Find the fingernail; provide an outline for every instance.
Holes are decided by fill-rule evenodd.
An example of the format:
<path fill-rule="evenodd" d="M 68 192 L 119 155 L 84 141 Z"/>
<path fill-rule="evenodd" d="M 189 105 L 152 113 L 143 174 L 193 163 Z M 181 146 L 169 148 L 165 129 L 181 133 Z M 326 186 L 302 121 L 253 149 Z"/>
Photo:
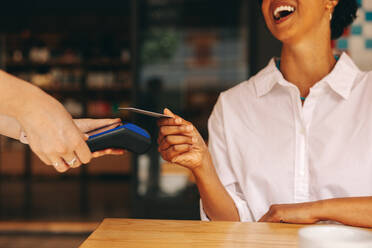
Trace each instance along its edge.
<path fill-rule="evenodd" d="M 187 132 L 188 131 L 192 131 L 193 129 L 193 127 L 189 125 L 189 126 L 186 127 Z"/>
<path fill-rule="evenodd" d="M 197 142 L 197 138 L 195 137 L 192 138 L 192 143 L 196 143 Z"/>
<path fill-rule="evenodd" d="M 175 121 L 176 124 L 181 124 L 182 122 L 183 121 L 179 118 L 178 117 Z"/>
<path fill-rule="evenodd" d="M 65 166 L 61 164 L 59 164 L 55 166 L 55 169 L 60 173 L 62 173 L 68 170 L 69 169 Z"/>

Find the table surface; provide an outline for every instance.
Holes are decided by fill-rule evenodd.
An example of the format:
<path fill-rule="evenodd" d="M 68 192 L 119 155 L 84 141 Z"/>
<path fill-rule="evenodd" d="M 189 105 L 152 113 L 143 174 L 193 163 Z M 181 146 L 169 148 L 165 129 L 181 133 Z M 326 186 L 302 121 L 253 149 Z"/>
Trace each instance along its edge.
<path fill-rule="evenodd" d="M 79 248 L 101 248 L 108 247 L 112 248 L 123 247 L 139 247 L 143 248 L 152 247 L 168 247 L 172 248 L 185 247 L 237 247 L 264 248 L 281 247 L 286 248 L 297 247 L 297 233 L 299 228 L 304 227 L 300 225 L 263 223 L 220 222 L 185 221 L 167 220 L 151 220 L 129 219 L 105 219 L 100 225 Z"/>

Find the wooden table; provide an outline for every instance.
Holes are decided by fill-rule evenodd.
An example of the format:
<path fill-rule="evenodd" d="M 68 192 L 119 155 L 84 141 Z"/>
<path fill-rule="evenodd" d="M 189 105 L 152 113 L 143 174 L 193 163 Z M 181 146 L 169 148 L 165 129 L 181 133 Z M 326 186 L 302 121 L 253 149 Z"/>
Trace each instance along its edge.
<path fill-rule="evenodd" d="M 167 247 L 171 248 L 188 247 L 230 247 L 271 248 L 275 247 L 288 248 L 297 247 L 297 233 L 299 228 L 304 227 L 301 225 L 258 223 L 220 222 L 184 221 L 158 220 L 118 219 L 105 219 L 101 224 L 79 248 L 104 248 L 133 247 L 139 248 L 158 247 Z"/>

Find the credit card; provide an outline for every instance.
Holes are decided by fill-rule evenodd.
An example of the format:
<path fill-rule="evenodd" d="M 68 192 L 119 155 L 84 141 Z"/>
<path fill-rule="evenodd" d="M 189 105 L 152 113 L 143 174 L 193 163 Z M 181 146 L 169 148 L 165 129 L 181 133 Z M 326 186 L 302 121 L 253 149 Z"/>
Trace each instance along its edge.
<path fill-rule="evenodd" d="M 173 117 L 162 114 L 145 110 L 140 109 L 131 107 L 121 107 L 123 108 L 119 108 L 119 110 L 125 110 L 148 116 L 156 118 L 171 118 Z"/>

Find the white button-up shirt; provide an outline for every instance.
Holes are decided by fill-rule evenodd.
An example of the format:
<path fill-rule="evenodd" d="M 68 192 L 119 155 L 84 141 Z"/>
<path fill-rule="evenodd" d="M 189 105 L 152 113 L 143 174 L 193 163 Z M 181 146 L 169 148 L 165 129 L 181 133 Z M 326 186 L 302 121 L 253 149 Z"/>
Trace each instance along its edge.
<path fill-rule="evenodd" d="M 209 147 L 217 173 L 222 183 L 234 201 L 239 213 L 241 221 L 258 221 L 268 210 L 272 204 L 296 203 L 332 198 L 363 196 L 372 196 L 372 72 L 361 72 L 347 54 L 342 54 L 332 72 L 311 88 L 308 96 L 302 106 L 298 88 L 285 80 L 272 59 L 267 67 L 250 79 L 221 94 L 209 120 Z M 201 216 L 203 220 L 209 220 L 201 207 Z"/>

